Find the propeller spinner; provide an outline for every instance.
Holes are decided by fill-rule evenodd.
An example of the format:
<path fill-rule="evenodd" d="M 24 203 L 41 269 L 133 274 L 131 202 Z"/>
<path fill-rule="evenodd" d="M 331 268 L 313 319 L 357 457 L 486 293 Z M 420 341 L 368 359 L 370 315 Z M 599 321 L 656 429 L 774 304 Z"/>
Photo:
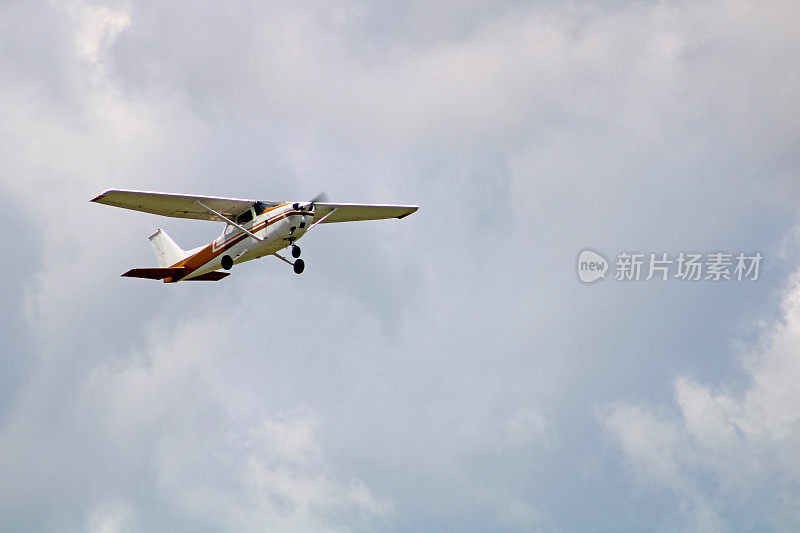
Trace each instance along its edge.
<path fill-rule="evenodd" d="M 327 201 L 327 195 L 323 192 L 316 196 L 309 202 L 303 204 L 299 203 L 292 204 L 295 210 L 313 211 L 315 203 L 318 203 Z"/>

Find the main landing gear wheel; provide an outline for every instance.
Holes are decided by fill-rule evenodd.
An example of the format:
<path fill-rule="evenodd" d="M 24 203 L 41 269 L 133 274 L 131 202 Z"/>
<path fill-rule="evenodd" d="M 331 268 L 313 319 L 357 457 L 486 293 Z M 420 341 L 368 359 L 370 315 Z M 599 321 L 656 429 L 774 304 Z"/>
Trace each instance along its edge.
<path fill-rule="evenodd" d="M 301 259 L 297 259 L 293 264 L 294 272 L 297 274 L 301 274 L 304 270 L 304 261 Z"/>
<path fill-rule="evenodd" d="M 296 245 L 293 245 L 291 249 L 291 253 L 292 257 L 297 258 L 299 258 L 301 251 L 300 247 Z"/>
<path fill-rule="evenodd" d="M 226 270 L 230 270 L 232 268 L 233 264 L 233 259 L 228 255 L 224 255 L 221 259 L 221 264 L 222 268 Z"/>

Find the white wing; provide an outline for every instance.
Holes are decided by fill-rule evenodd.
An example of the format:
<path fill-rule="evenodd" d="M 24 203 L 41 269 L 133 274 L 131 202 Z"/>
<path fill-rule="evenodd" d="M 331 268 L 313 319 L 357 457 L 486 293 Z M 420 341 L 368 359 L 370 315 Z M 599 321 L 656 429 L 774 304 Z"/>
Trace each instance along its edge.
<path fill-rule="evenodd" d="M 156 192 L 112 189 L 102 193 L 91 201 L 112 206 L 172 217 L 219 221 L 221 219 L 200 205 L 198 201 L 229 218 L 233 218 L 252 206 L 256 200 Z M 315 218 L 318 220 L 335 210 L 323 223 L 402 218 L 418 210 L 418 206 L 410 205 L 362 204 L 344 203 L 346 204 L 315 203 Z M 283 202 L 259 202 L 267 207 L 275 207 Z"/>
<path fill-rule="evenodd" d="M 198 201 L 228 217 L 233 218 L 253 205 L 257 200 L 204 196 L 200 196 L 144 191 L 120 190 L 107 190 L 91 201 L 112 206 L 172 217 L 219 221 L 220 218 L 199 205 Z M 276 202 L 261 202 L 269 207 L 280 205 Z"/>
<path fill-rule="evenodd" d="M 419 207 L 414 205 L 359 204 L 345 203 L 346 204 L 317 203 L 315 206 L 315 219 L 319 219 L 328 214 L 335 209 L 336 211 L 325 219 L 322 223 L 346 222 L 350 221 L 373 220 L 392 218 L 403 218 L 417 211 Z"/>

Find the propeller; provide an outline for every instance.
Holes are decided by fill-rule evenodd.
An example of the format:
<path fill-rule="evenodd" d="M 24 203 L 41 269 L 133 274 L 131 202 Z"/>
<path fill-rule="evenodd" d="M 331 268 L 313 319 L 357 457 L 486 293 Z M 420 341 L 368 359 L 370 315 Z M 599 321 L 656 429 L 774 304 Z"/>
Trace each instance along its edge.
<path fill-rule="evenodd" d="M 297 203 L 293 204 L 293 208 L 296 210 L 313 211 L 314 205 L 319 202 L 325 202 L 327 199 L 327 195 L 323 192 L 313 198 L 310 202 L 303 204 Z"/>
<path fill-rule="evenodd" d="M 327 201 L 327 196 L 325 192 L 321 192 L 316 196 L 312 199 L 308 207 L 309 210 L 313 210 L 315 204 L 321 202 L 323 203 Z"/>

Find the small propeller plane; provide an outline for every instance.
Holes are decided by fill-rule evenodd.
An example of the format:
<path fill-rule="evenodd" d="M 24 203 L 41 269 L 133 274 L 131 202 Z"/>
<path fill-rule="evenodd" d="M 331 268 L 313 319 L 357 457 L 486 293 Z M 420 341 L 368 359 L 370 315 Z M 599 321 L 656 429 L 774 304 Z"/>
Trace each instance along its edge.
<path fill-rule="evenodd" d="M 293 266 L 294 272 L 298 274 L 303 272 L 305 265 L 303 260 L 299 258 L 301 251 L 296 242 L 317 224 L 393 218 L 401 219 L 417 211 L 419 206 L 409 205 L 358 204 L 326 204 L 324 195 L 302 202 L 268 202 L 259 200 L 187 195 L 170 193 L 114 189 L 105 191 L 90 201 L 113 206 L 172 217 L 218 221 L 226 223 L 223 233 L 209 244 L 187 251 L 180 248 L 162 228 L 149 237 L 159 268 L 133 268 L 121 276 L 162 280 L 166 283 L 190 280 L 218 281 L 228 276 L 233 265 L 271 255 Z M 277 253 L 287 247 L 291 249 L 292 261 Z"/>

